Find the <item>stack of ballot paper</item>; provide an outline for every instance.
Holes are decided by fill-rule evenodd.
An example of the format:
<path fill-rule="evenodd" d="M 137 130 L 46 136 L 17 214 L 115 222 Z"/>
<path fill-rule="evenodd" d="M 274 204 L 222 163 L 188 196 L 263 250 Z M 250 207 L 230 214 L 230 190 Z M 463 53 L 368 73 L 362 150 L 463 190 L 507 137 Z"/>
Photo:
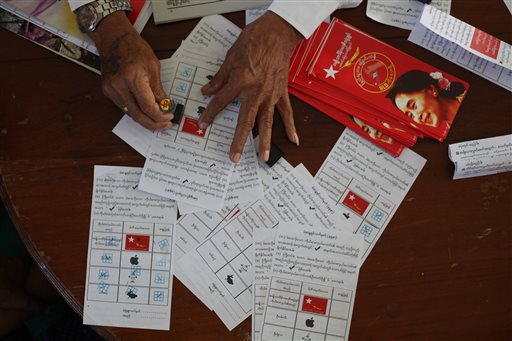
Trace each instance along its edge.
<path fill-rule="evenodd" d="M 362 264 L 387 226 L 425 164 L 425 160 L 406 147 L 399 157 L 394 157 L 348 129 L 344 131 L 314 178 L 302 164 L 294 167 L 281 157 L 271 168 L 255 156 L 256 138 L 248 138 L 242 160 L 236 167 L 227 158 L 240 104 L 232 102 L 207 129 L 198 129 L 197 118 L 210 99 L 201 94 L 200 89 L 216 71 L 240 30 L 221 16 L 204 17 L 171 59 L 162 61 L 162 78 L 170 96 L 184 105 L 184 115 L 179 124 L 164 132 L 156 133 L 146 130 L 125 116 L 113 131 L 147 159 L 143 168 L 96 166 L 95 172 L 84 308 L 84 322 L 90 324 L 159 329 L 169 329 L 172 292 L 172 276 L 176 277 L 210 309 L 216 313 L 230 331 L 252 314 L 252 340 L 347 340 L 354 307 L 358 275 Z M 178 208 L 182 217 L 176 219 Z"/>
<path fill-rule="evenodd" d="M 469 87 L 468 83 L 408 55 L 374 38 L 338 19 L 334 19 L 330 25 L 323 23 L 312 36 L 297 47 L 292 58 L 290 67 L 289 88 L 290 92 L 373 142 L 394 155 L 400 155 L 405 146 L 410 147 L 416 142 L 417 138 L 428 137 L 441 141 L 446 137 Z"/>

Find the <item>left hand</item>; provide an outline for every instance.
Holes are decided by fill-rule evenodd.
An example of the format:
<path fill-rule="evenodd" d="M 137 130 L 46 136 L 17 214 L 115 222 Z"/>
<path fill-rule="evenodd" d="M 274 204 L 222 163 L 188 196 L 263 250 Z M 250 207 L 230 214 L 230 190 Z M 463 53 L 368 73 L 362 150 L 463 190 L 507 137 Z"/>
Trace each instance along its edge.
<path fill-rule="evenodd" d="M 199 124 L 203 129 L 213 122 L 214 118 L 219 112 L 236 98 L 240 98 L 241 104 L 238 120 L 230 152 L 230 160 L 237 163 L 240 159 L 246 141 L 257 118 L 258 122 L 260 140 L 259 153 L 261 159 L 267 161 L 269 157 L 274 109 L 276 105 L 282 117 L 288 139 L 299 146 L 299 139 L 294 125 L 293 112 L 287 90 L 290 59 L 296 45 L 304 37 L 284 20 L 273 12 L 269 11 L 242 31 L 238 39 L 230 49 L 222 66 L 212 80 L 202 88 L 203 95 L 216 95 L 201 115 Z"/>
<path fill-rule="evenodd" d="M 104 94 L 108 97 L 120 108 L 133 119 L 140 124 L 150 130 L 165 130 L 172 126 L 173 114 L 163 114 L 158 103 L 165 97 L 160 78 L 160 63 L 150 47 L 136 31 L 127 18 L 125 13 L 120 10 L 109 15 L 101 21 L 96 31 L 88 34 L 94 41 L 100 54 L 102 77 L 102 87 Z"/>

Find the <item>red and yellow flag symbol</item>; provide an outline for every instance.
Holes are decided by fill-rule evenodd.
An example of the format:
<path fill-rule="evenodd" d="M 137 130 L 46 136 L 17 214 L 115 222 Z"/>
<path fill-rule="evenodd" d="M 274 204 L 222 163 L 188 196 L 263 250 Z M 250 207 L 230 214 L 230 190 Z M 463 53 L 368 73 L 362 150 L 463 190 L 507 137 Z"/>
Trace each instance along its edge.
<path fill-rule="evenodd" d="M 146 235 L 127 234 L 126 237 L 125 249 L 127 250 L 142 251 L 149 251 L 150 240 L 150 236 Z"/>
<path fill-rule="evenodd" d="M 342 204 L 343 204 L 354 211 L 360 215 L 364 215 L 363 214 L 369 205 L 367 201 L 351 191 L 349 191 L 349 192 L 345 198 L 342 202 Z"/>
<path fill-rule="evenodd" d="M 182 129 L 183 132 L 186 132 L 200 137 L 204 137 L 206 133 L 206 129 L 201 129 L 198 124 L 198 120 L 193 119 L 185 116 L 185 120 Z"/>
<path fill-rule="evenodd" d="M 302 311 L 310 312 L 325 315 L 327 310 L 328 303 L 328 299 L 326 298 L 315 297 L 306 295 L 305 294 L 303 299 L 302 306 Z"/>

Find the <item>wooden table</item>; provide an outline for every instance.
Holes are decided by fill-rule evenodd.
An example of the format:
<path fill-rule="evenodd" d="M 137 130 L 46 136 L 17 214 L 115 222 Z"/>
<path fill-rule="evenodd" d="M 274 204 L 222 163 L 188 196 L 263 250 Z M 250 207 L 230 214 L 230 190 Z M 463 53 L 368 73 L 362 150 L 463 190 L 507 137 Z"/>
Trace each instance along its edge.
<path fill-rule="evenodd" d="M 452 181 L 453 166 L 447 155 L 448 144 L 468 140 L 512 133 L 512 98 L 509 92 L 407 41 L 407 31 L 381 25 L 366 17 L 364 4 L 358 8 L 336 12 L 337 16 L 404 51 L 469 82 L 471 88 L 448 137 L 443 143 L 427 140 L 419 141 L 412 149 L 429 161 L 364 265 L 360 275 L 350 335 L 352 340 L 393 340 L 397 339 L 426 340 L 512 340 L 511 288 L 512 173 Z M 145 160 L 111 132 L 123 114 L 101 94 L 99 76 L 4 30 L 0 30 L 1 51 L 0 58 L 0 154 L 1 196 L 23 240 L 34 259 L 63 297 L 79 314 L 82 310 L 94 164 L 142 166 Z M 179 282 L 175 279 L 170 332 L 113 328 L 97 328 L 106 338 L 131 340 L 250 340 L 250 318 L 229 333 L 218 318 Z M 297 148 L 287 141 L 280 120 L 274 123 L 273 139 L 285 152 L 285 158 L 295 166 L 302 161 L 312 174 L 316 172 L 344 128 L 323 114 L 293 98 L 301 147 Z M 510 14 L 501 0 L 477 1 L 453 0 L 452 14 L 507 42 L 512 43 L 512 23 Z M 198 21 L 190 21 L 158 26 L 150 21 L 143 33 L 160 58 L 169 57 Z M 228 15 L 236 24 L 243 25 L 244 16 L 242 12 Z"/>

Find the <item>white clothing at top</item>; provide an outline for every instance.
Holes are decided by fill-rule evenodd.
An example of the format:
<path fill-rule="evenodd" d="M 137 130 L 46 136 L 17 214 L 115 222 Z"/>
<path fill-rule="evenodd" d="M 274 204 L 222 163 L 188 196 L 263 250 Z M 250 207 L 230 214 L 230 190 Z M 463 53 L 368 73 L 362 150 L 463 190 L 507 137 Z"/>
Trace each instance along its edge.
<path fill-rule="evenodd" d="M 284 19 L 306 38 L 309 38 L 322 21 L 337 9 L 344 8 L 350 8 L 357 7 L 363 0 L 294 0 L 274 0 L 268 9 Z"/>
<path fill-rule="evenodd" d="M 309 38 L 322 21 L 338 8 L 350 8 L 357 7 L 363 0 L 274 0 L 268 9 L 284 19 L 306 38 Z M 72 11 L 79 7 L 95 0 L 68 0 Z"/>

